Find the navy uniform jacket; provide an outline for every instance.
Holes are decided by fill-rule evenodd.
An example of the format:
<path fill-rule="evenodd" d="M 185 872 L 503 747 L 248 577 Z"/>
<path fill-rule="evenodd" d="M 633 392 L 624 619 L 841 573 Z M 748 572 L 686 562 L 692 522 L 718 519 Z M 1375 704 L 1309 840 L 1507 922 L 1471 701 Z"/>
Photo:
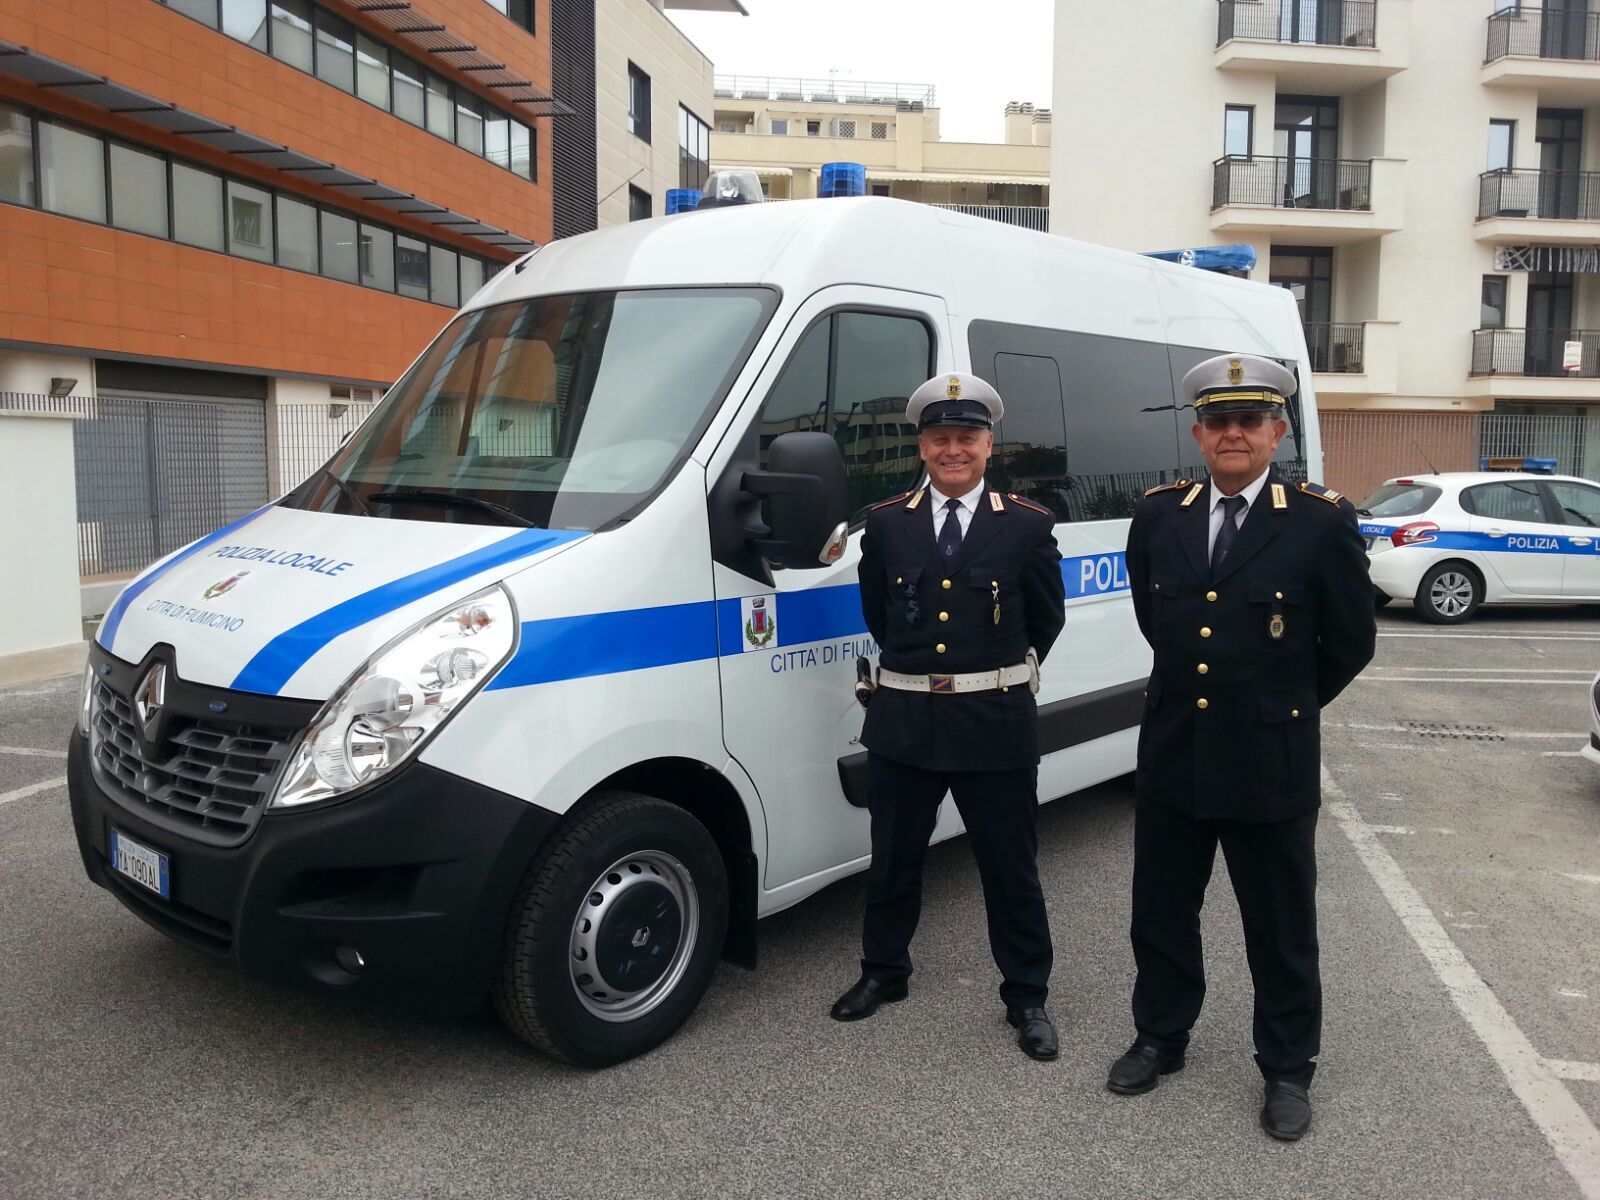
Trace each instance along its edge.
<path fill-rule="evenodd" d="M 1215 578 L 1208 567 L 1209 484 L 1172 485 L 1149 492 L 1136 508 L 1128 535 L 1127 568 L 1137 620 L 1155 655 L 1139 742 L 1136 787 L 1137 801 L 1176 809 L 1198 818 L 1272 822 L 1316 810 L 1320 795 L 1320 713 L 1372 659 L 1375 643 L 1375 610 L 1364 545 L 1350 501 L 1326 497 L 1315 484 L 1302 491 L 1269 469 L 1268 481 L 1256 498 Z"/>
<path fill-rule="evenodd" d="M 1034 504 L 985 488 L 957 554 L 947 563 L 939 553 L 928 493 L 921 489 L 882 503 L 868 513 L 858 573 L 863 612 L 868 629 L 880 647 L 880 666 L 903 674 L 968 673 L 1022 664 L 1031 645 L 1042 660 L 1064 625 L 1064 588 L 1053 531 L 1054 517 Z M 960 694 L 914 693 L 879 687 L 869 704 L 861 740 L 872 752 L 912 766 L 945 771 L 1013 770 L 1034 766 L 1039 760 L 1036 705 L 1025 682 L 1001 691 Z"/>

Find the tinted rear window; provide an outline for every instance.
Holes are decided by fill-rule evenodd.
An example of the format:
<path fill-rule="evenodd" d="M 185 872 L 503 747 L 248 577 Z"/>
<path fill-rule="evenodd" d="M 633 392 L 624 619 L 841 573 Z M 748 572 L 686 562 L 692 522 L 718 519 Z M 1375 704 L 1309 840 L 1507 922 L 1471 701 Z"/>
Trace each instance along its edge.
<path fill-rule="evenodd" d="M 1389 483 L 1381 486 L 1357 506 L 1363 515 L 1375 517 L 1402 517 L 1424 513 L 1435 503 L 1442 493 L 1440 488 L 1415 484 Z"/>

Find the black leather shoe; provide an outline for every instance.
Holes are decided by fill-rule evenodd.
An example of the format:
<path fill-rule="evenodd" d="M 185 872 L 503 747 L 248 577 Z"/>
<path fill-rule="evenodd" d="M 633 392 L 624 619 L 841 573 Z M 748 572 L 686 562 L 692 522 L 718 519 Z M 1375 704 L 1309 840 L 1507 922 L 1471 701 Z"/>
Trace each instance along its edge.
<path fill-rule="evenodd" d="M 1145 1093 L 1156 1087 L 1162 1075 L 1173 1073 L 1184 1068 L 1185 1058 L 1183 1052 L 1169 1053 L 1151 1044 L 1137 1042 L 1112 1064 L 1106 1086 L 1112 1092 L 1124 1095 L 1137 1095 Z"/>
<path fill-rule="evenodd" d="M 1311 1123 L 1312 1110 L 1308 1089 L 1301 1085 L 1281 1080 L 1271 1080 L 1266 1083 L 1264 1102 L 1260 1117 L 1262 1127 L 1271 1137 L 1286 1141 L 1296 1141 L 1306 1133 Z"/>
<path fill-rule="evenodd" d="M 905 981 L 885 982 L 863 977 L 836 1001 L 831 1010 L 830 1016 L 837 1021 L 852 1021 L 867 1018 L 874 1014 L 882 1004 L 904 1000 L 908 994 L 908 987 Z"/>
<path fill-rule="evenodd" d="M 1007 1023 L 1018 1030 L 1018 1046 L 1031 1058 L 1042 1061 L 1054 1060 L 1059 1054 L 1059 1044 L 1057 1032 L 1046 1010 L 1042 1006 L 1022 1009 L 1007 1009 Z"/>

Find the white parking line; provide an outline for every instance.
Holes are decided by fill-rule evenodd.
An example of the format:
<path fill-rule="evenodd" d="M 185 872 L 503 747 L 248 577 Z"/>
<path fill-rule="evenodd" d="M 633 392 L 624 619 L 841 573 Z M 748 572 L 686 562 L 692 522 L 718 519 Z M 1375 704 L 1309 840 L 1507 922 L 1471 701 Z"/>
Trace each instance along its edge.
<path fill-rule="evenodd" d="M 22 747 L 0 746 L 0 754 L 4 754 L 31 757 L 42 757 L 60 759 L 66 759 L 68 755 L 67 751 Z"/>
<path fill-rule="evenodd" d="M 1581 882 L 1600 884 L 1600 875 L 1593 875 L 1587 874 L 1562 872 L 1561 874 L 1566 878 Z"/>
<path fill-rule="evenodd" d="M 1600 1131 L 1575 1099 L 1554 1067 L 1539 1055 L 1496 996 L 1466 959 L 1385 847 L 1347 799 L 1324 764 L 1321 787 L 1333 815 L 1388 902 L 1448 992 L 1457 1009 L 1495 1061 L 1511 1087 L 1587 1200 L 1600 1200 Z"/>
<path fill-rule="evenodd" d="M 23 799 L 38 793 L 65 787 L 67 783 L 66 777 L 60 777 L 25 786 L 5 793 L 0 793 L 0 805 Z"/>
<path fill-rule="evenodd" d="M 1535 668 L 1519 666 L 1514 669 L 1524 674 L 1536 675 L 1543 674 L 1558 675 L 1562 674 L 1583 676 L 1591 679 L 1596 672 L 1591 669 L 1573 669 Z M 1487 673 L 1504 672 L 1508 668 L 1502 667 L 1462 667 L 1430 665 L 1429 669 L 1452 673 Z M 1417 667 L 1373 665 L 1365 669 L 1369 671 L 1396 671 L 1415 670 Z"/>
<path fill-rule="evenodd" d="M 1380 632 L 1376 635 L 1380 638 L 1434 638 L 1472 640 L 1554 641 L 1574 641 L 1589 642 L 1600 641 L 1600 635 L 1522 634 L 1480 634 L 1413 632 Z"/>
<path fill-rule="evenodd" d="M 1546 1059 L 1546 1065 L 1558 1078 L 1590 1082 L 1600 1082 L 1600 1063 L 1581 1062 Z"/>
<path fill-rule="evenodd" d="M 1428 732 L 1424 727 L 1417 725 L 1389 724 L 1370 724 L 1351 722 L 1323 722 L 1323 728 L 1342 728 L 1356 730 L 1382 732 Z M 1560 732 L 1538 731 L 1513 731 L 1493 730 L 1487 736 L 1498 738 L 1516 738 L 1549 739 L 1583 738 L 1585 734 L 1581 731 Z M 1467 733 L 1462 738 L 1452 740 L 1470 741 L 1474 735 Z"/>
<path fill-rule="evenodd" d="M 1457 676 L 1431 676 L 1383 677 L 1364 674 L 1356 678 L 1355 683 L 1447 683 L 1459 685 L 1466 684 L 1528 684 L 1544 686 L 1570 686 L 1589 687 L 1589 679 L 1557 679 L 1500 677 L 1494 678 L 1465 678 Z"/>

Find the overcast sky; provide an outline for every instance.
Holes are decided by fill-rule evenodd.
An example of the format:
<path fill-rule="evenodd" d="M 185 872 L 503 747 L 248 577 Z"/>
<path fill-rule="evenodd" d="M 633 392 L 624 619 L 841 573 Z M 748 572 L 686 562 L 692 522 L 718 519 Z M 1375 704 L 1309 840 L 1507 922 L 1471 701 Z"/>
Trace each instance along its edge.
<path fill-rule="evenodd" d="M 941 139 L 948 141 L 1002 142 L 1004 105 L 1012 99 L 1050 107 L 1053 0 L 855 0 L 742 0 L 750 15 L 672 11 L 668 15 L 714 63 L 717 73 L 829 79 L 831 70 L 841 79 L 934 85 L 941 114 Z"/>

